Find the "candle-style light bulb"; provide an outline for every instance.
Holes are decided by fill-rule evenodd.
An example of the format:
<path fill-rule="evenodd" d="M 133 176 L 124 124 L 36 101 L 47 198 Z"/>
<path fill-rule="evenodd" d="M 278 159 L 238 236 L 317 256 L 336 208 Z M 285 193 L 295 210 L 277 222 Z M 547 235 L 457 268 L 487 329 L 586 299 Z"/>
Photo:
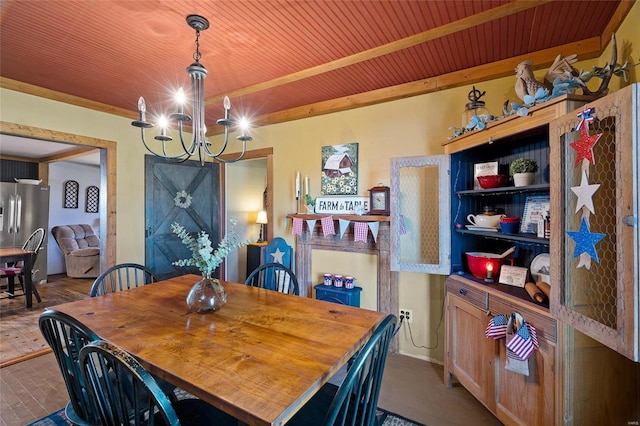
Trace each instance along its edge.
<path fill-rule="evenodd" d="M 245 118 L 247 117 L 242 117 L 239 122 L 239 126 L 241 130 L 241 136 L 246 136 L 246 132 L 249 127 L 249 121 Z"/>
<path fill-rule="evenodd" d="M 144 98 L 141 96 L 138 101 L 138 108 L 140 115 L 140 121 L 143 122 L 145 121 L 146 105 Z"/>
<path fill-rule="evenodd" d="M 223 104 L 225 111 L 225 119 L 229 119 L 230 114 L 231 104 L 230 100 L 228 96 L 225 96 L 223 100 Z"/>
<path fill-rule="evenodd" d="M 185 96 L 183 88 L 180 88 L 176 94 L 176 101 L 178 105 L 178 114 L 182 114 L 184 110 Z"/>
<path fill-rule="evenodd" d="M 166 136 L 166 133 L 168 122 L 165 116 L 163 115 L 164 116 L 160 116 L 158 120 L 158 125 L 160 128 L 161 133 L 159 134 L 162 136 Z"/>
<path fill-rule="evenodd" d="M 493 280 L 493 264 L 491 263 L 487 263 L 486 266 L 486 272 L 487 270 L 485 281 L 490 282 L 494 281 Z"/>

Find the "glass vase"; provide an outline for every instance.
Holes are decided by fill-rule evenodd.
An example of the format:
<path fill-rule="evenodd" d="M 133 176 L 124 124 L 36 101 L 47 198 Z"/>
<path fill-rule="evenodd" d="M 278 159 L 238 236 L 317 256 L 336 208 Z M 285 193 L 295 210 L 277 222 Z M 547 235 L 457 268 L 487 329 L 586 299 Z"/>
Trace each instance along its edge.
<path fill-rule="evenodd" d="M 227 301 L 227 294 L 225 289 L 217 278 L 212 278 L 209 276 L 202 276 L 204 277 L 192 287 L 187 296 L 186 301 L 190 312 L 201 313 L 201 314 L 213 312 L 220 309 Z"/>

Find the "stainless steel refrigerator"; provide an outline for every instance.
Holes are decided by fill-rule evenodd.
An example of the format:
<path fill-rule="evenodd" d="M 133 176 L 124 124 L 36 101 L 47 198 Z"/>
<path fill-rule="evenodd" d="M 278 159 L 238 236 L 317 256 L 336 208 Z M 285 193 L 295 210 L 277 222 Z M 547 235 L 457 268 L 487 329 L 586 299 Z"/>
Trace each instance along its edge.
<path fill-rule="evenodd" d="M 42 227 L 45 231 L 45 237 L 42 244 L 42 248 L 38 253 L 36 261 L 33 267 L 33 280 L 34 284 L 46 282 L 47 276 L 47 269 L 48 237 L 49 231 L 48 227 L 50 191 L 49 186 L 35 185 L 5 182 L 0 182 L 0 248 L 22 247 L 24 243 L 36 229 Z"/>

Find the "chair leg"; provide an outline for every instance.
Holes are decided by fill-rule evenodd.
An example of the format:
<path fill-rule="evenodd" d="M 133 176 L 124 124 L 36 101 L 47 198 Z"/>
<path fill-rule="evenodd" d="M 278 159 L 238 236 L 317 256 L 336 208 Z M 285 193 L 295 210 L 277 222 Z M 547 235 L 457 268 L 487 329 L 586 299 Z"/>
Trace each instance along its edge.
<path fill-rule="evenodd" d="M 8 275 L 7 278 L 8 283 L 8 287 L 7 294 L 8 292 L 10 298 L 14 298 L 15 296 L 15 276 L 13 275 Z"/>
<path fill-rule="evenodd" d="M 39 304 L 41 302 L 41 298 L 37 290 L 36 284 L 33 281 L 32 284 L 32 292 L 36 299 Z M 23 279 L 22 275 L 18 277 L 23 293 L 27 294 L 25 292 L 25 291 Z"/>

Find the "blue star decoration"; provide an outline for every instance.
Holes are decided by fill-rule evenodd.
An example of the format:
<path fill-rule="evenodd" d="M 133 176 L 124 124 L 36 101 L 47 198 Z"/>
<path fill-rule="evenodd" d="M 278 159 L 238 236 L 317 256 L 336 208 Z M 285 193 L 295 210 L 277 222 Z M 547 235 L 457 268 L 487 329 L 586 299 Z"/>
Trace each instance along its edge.
<path fill-rule="evenodd" d="M 595 247 L 596 244 L 606 236 L 605 234 L 591 233 L 584 217 L 582 219 L 581 227 L 579 231 L 567 231 L 567 234 L 575 241 L 576 245 L 574 252 L 574 258 L 579 256 L 582 253 L 586 253 L 596 261 L 599 263 L 599 261 Z"/>

